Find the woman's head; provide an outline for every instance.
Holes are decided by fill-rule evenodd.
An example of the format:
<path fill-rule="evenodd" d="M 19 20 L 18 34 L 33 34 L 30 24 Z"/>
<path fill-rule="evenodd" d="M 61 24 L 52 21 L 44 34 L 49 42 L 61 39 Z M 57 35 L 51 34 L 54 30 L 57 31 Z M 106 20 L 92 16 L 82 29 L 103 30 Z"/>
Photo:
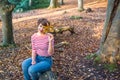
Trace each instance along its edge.
<path fill-rule="evenodd" d="M 38 31 L 43 32 L 41 33 L 45 33 L 44 30 L 45 25 L 46 26 L 50 26 L 50 22 L 46 19 L 44 18 L 40 18 L 42 19 L 39 19 L 37 23 L 38 27 Z"/>
<path fill-rule="evenodd" d="M 50 23 L 47 19 L 43 18 L 39 19 L 37 23 L 39 27 L 40 24 L 44 26 L 49 26 L 50 24 Z"/>

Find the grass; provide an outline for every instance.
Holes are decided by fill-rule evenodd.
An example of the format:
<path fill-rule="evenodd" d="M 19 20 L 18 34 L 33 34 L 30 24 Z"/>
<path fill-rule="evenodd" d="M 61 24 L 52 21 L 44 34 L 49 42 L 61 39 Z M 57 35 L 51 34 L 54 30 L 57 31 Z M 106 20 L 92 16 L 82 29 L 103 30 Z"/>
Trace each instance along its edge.
<path fill-rule="evenodd" d="M 91 60 L 91 58 L 94 62 L 94 64 L 98 64 L 101 63 L 101 58 L 97 55 L 95 53 L 93 54 L 87 55 L 85 58 L 89 60 Z M 110 72 L 114 72 L 117 68 L 117 64 L 115 63 L 103 63 L 103 67 Z"/>
<path fill-rule="evenodd" d="M 117 64 L 115 63 L 110 63 L 112 64 L 106 63 L 108 64 L 104 64 L 104 68 L 108 70 L 110 72 L 114 72 L 117 68 Z"/>
<path fill-rule="evenodd" d="M 98 56 L 94 53 L 92 54 L 90 54 L 85 57 L 87 59 L 91 59 L 96 57 Z"/>

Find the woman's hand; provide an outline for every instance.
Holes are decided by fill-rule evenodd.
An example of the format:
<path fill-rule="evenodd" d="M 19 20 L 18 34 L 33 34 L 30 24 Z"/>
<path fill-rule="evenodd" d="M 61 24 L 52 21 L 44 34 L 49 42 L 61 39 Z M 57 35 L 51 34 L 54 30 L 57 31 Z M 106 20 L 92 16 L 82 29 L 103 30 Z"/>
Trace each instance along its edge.
<path fill-rule="evenodd" d="M 48 33 L 49 38 L 48 36 L 49 43 L 50 41 L 51 43 L 54 38 L 54 36 L 52 34 Z"/>
<path fill-rule="evenodd" d="M 48 33 L 48 37 L 49 35 L 48 40 L 49 41 L 48 48 L 48 54 L 50 55 L 54 54 L 54 43 L 53 45 L 54 41 L 54 36 L 52 34 Z"/>
<path fill-rule="evenodd" d="M 31 63 L 32 65 L 36 64 L 36 61 L 34 60 L 33 59 Z"/>

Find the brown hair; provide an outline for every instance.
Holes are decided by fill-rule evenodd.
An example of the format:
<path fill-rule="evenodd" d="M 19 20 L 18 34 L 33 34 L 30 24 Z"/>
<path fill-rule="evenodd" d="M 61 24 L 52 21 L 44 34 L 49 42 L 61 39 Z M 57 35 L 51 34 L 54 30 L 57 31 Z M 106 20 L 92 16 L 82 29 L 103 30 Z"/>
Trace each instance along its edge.
<path fill-rule="evenodd" d="M 45 18 L 41 18 L 39 19 L 38 20 L 37 25 L 42 24 L 44 26 L 50 26 L 50 22 L 46 19 Z"/>

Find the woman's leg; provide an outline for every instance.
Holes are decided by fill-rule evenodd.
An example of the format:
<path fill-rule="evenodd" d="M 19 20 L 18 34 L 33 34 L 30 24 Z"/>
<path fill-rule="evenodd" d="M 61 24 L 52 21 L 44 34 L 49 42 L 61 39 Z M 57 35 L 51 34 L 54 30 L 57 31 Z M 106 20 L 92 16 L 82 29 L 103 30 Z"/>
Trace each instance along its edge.
<path fill-rule="evenodd" d="M 31 63 L 32 59 L 30 58 L 27 59 L 22 62 L 22 68 L 24 79 L 25 80 L 31 80 L 31 79 L 28 73 L 28 69 L 31 65 Z"/>
<path fill-rule="evenodd" d="M 38 73 L 44 72 L 50 69 L 51 67 L 51 62 L 50 64 L 49 60 L 42 60 L 44 61 L 40 61 L 40 62 L 35 64 L 35 65 L 30 66 L 28 70 L 29 74 L 30 75 L 32 80 L 38 80 L 39 78 Z"/>

